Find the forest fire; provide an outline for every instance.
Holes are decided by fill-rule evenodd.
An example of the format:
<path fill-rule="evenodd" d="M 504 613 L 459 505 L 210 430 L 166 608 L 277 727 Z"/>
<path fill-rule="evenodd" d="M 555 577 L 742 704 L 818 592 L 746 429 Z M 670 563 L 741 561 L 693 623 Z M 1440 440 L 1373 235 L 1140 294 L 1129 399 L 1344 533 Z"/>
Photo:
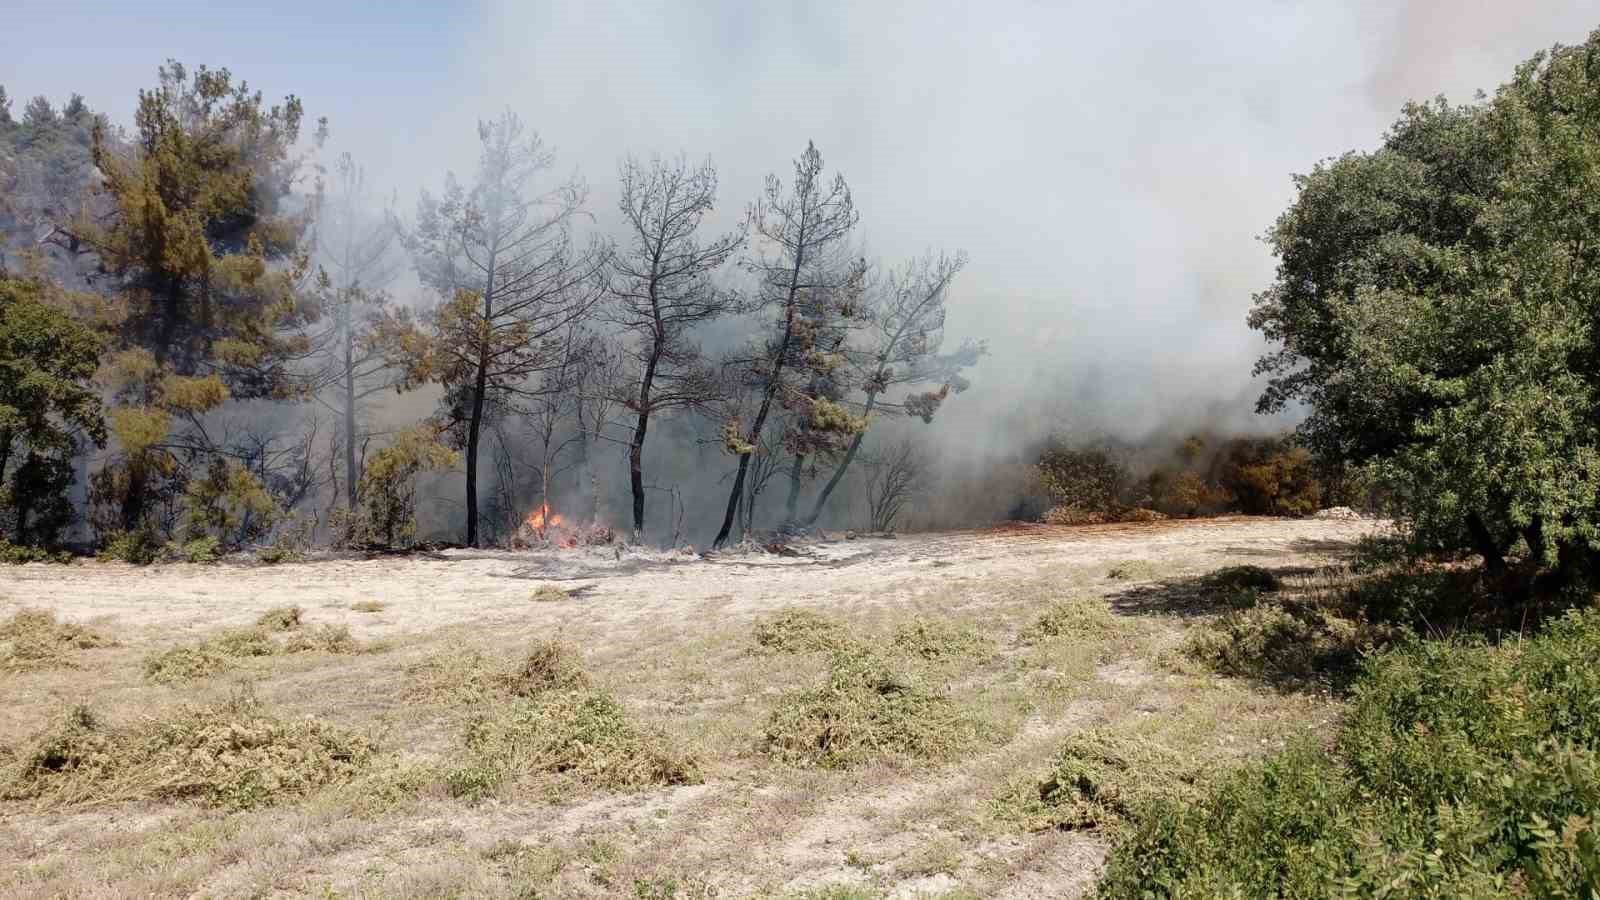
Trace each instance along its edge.
<path fill-rule="evenodd" d="M 551 512 L 547 504 L 542 504 L 527 515 L 524 523 L 527 528 L 540 536 L 544 536 L 547 528 L 559 528 L 564 525 L 564 521 L 560 515 Z"/>

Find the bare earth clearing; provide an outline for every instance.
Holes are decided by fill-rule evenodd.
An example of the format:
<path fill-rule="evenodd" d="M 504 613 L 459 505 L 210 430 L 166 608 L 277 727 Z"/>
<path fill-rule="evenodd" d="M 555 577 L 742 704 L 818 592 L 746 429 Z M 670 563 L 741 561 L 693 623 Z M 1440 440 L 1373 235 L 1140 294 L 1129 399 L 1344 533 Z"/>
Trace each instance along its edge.
<path fill-rule="evenodd" d="M 612 793 L 560 780 L 520 785 L 472 803 L 429 785 L 402 801 L 373 805 L 335 785 L 305 799 L 241 812 L 183 803 L 0 804 L 0 893 L 9 896 L 783 896 L 848 884 L 867 896 L 1073 897 L 1092 885 L 1106 840 L 1094 831 L 1033 831 L 995 815 L 993 801 L 1012 783 L 1037 777 L 1063 738 L 1087 727 L 1117 727 L 1218 765 L 1277 747 L 1302 729 L 1326 727 L 1339 705 L 1323 695 L 1284 693 L 1171 666 L 1166 656 L 1197 616 L 1172 600 L 1191 579 L 1227 564 L 1252 563 L 1301 579 L 1336 561 L 1375 524 L 1364 521 L 1237 519 L 1073 528 L 1039 526 L 818 544 L 800 558 L 731 554 L 712 559 L 596 549 L 542 553 L 476 552 L 264 566 L 33 565 L 0 570 L 0 618 L 30 606 L 114 636 L 117 646 L 77 651 L 74 667 L 0 674 L 0 747 L 22 747 L 64 708 L 83 702 L 112 722 L 129 722 L 249 688 L 281 718 L 312 716 L 370 736 L 382 751 L 375 767 L 450 761 L 472 709 L 415 690 L 418 664 L 479 651 L 502 668 L 514 666 L 534 640 L 559 636 L 579 649 L 585 668 L 641 722 L 699 758 L 703 784 Z M 763 727 L 780 696 L 818 683 L 827 668 L 826 653 L 776 654 L 756 646 L 754 625 L 792 607 L 822 611 L 871 641 L 918 617 L 967 626 L 995 642 L 993 658 L 931 674 L 985 729 L 981 745 L 949 761 L 889 759 L 839 771 L 797 767 L 773 760 L 763 749 Z M 265 609 L 298 604 L 308 623 L 345 626 L 371 653 L 266 656 L 214 677 L 166 686 L 143 678 L 147 655 L 253 622 Z M 1028 645 L 1017 636 L 1055 600 L 1087 597 L 1110 608 L 1117 631 Z M 529 599 L 544 584 L 573 595 L 556 603 Z"/>

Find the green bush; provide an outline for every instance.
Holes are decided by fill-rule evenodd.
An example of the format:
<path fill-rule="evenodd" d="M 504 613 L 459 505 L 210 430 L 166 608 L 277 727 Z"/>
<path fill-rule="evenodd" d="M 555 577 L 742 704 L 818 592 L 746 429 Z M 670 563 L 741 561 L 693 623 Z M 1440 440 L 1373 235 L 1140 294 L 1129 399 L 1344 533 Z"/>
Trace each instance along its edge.
<path fill-rule="evenodd" d="M 1133 834 L 1113 851 L 1099 892 L 1103 897 L 1246 896 L 1588 897 L 1600 882 L 1600 754 L 1600 672 L 1592 663 L 1600 652 L 1600 610 L 1569 614 L 1532 640 L 1492 645 L 1480 640 L 1411 641 L 1367 660 L 1355 685 L 1350 710 L 1332 747 L 1307 743 L 1226 776 L 1200 800 L 1163 800 L 1146 807 Z"/>
<path fill-rule="evenodd" d="M 101 558 L 121 561 L 137 565 L 148 565 L 162 558 L 164 550 L 164 544 L 153 527 L 146 527 L 127 531 L 117 531 L 109 534 L 100 553 Z"/>
<path fill-rule="evenodd" d="M 31 563 L 69 563 L 73 560 L 71 553 L 63 550 L 52 550 L 41 547 L 14 544 L 0 537 L 0 564 L 17 565 Z"/>
<path fill-rule="evenodd" d="M 755 638 L 758 645 L 773 651 L 793 653 L 836 650 L 848 645 L 852 640 L 846 628 L 834 620 L 805 609 L 797 609 L 788 611 L 758 623 L 755 629 Z"/>

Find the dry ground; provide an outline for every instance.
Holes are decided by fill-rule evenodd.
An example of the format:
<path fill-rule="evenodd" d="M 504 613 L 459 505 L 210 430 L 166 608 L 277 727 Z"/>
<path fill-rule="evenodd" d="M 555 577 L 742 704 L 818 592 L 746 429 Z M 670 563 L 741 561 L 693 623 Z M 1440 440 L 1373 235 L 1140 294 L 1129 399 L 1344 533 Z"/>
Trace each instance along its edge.
<path fill-rule="evenodd" d="M 611 793 L 558 780 L 501 791 L 478 803 L 453 798 L 436 784 L 375 804 L 360 785 L 328 788 L 304 800 L 241 812 L 177 803 L 142 802 L 43 808 L 25 801 L 0 804 L 0 894 L 7 896 L 642 896 L 897 896 L 1072 897 L 1092 886 L 1107 837 L 1091 831 L 1032 831 L 995 813 L 995 798 L 1036 776 L 1066 735 L 1104 725 L 1179 749 L 1213 766 L 1269 749 L 1338 715 L 1335 700 L 1180 671 L 1161 662 L 1194 618 L 1147 599 L 1150 588 L 1242 562 L 1290 572 L 1331 564 L 1374 525 L 1358 521 L 1230 519 L 1078 528 L 1037 526 L 820 544 L 806 557 L 623 554 L 608 549 L 537 554 L 484 552 L 261 566 L 34 565 L 0 569 L 0 619 L 28 606 L 97 627 L 119 644 L 75 652 L 75 667 L 0 674 L 0 747 L 21 747 L 61 709 L 81 702 L 119 723 L 225 697 L 245 683 L 277 716 L 312 716 L 371 736 L 381 749 L 378 772 L 450 762 L 472 709 L 418 687 L 418 665 L 483 653 L 499 668 L 513 667 L 534 640 L 558 635 L 580 649 L 584 665 L 640 721 L 700 758 L 703 784 Z M 928 671 L 983 728 L 980 743 L 950 761 L 885 760 L 837 772 L 776 763 L 761 745 L 768 714 L 785 692 L 815 684 L 827 668 L 826 654 L 778 654 L 756 647 L 753 626 L 788 608 L 809 608 L 838 618 L 872 641 L 918 616 L 970 627 L 995 641 L 994 657 Z M 266 656 L 211 678 L 162 686 L 142 677 L 147 655 L 252 622 L 268 607 L 299 604 L 308 623 L 346 625 L 370 653 Z M 1017 638 L 1054 600 L 1085 597 L 1112 610 L 1114 630 L 1028 645 Z M 534 591 L 549 584 L 569 592 L 568 600 L 534 602 Z"/>

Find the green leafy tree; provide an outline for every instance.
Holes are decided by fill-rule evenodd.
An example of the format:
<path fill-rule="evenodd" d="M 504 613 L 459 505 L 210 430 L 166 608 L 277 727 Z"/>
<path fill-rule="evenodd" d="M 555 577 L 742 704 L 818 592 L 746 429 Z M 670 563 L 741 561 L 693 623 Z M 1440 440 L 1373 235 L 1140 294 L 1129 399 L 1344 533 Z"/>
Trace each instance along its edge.
<path fill-rule="evenodd" d="M 17 544 L 50 545 L 73 515 L 66 493 L 73 477 L 71 460 L 83 442 L 101 446 L 107 440 L 102 405 L 90 381 L 97 368 L 101 344 L 99 337 L 57 304 L 48 303 L 46 297 L 57 292 L 45 284 L 13 278 L 0 269 L 0 521 L 5 539 Z"/>
<path fill-rule="evenodd" d="M 309 225 L 308 206 L 294 197 L 304 169 L 296 148 L 304 113 L 297 97 L 271 107 L 226 69 L 188 68 L 173 61 L 159 69 L 157 86 L 140 92 L 133 133 L 127 146 L 112 140 L 102 124 L 94 129 L 93 158 L 103 176 L 103 191 L 112 208 L 106 220 L 66 235 L 91 247 L 115 280 L 113 290 L 124 311 L 108 373 L 117 406 L 111 423 L 122 456 L 96 477 L 100 502 L 117 506 L 116 524 L 130 530 L 141 527 L 153 498 L 180 493 L 185 468 L 193 459 L 220 451 L 200 419 L 230 399 L 294 396 L 293 363 L 311 349 L 305 329 L 320 313 L 311 295 L 300 288 L 309 263 L 303 239 Z"/>
<path fill-rule="evenodd" d="M 1600 31 L 1581 46 L 1553 48 L 1530 59 L 1491 97 L 1460 108 L 1438 103 L 1408 106 L 1377 151 L 1339 156 L 1297 180 L 1298 198 L 1268 235 L 1280 263 L 1275 283 L 1256 298 L 1250 323 L 1281 346 L 1257 365 L 1271 380 L 1259 407 L 1268 413 L 1301 403 L 1310 411 L 1301 431 L 1309 447 L 1331 460 L 1370 465 L 1388 488 L 1421 549 L 1473 549 L 1497 570 L 1520 537 L 1538 564 L 1566 576 L 1592 561 L 1600 541 L 1600 364 L 1595 297 L 1600 295 L 1600 66 Z"/>

